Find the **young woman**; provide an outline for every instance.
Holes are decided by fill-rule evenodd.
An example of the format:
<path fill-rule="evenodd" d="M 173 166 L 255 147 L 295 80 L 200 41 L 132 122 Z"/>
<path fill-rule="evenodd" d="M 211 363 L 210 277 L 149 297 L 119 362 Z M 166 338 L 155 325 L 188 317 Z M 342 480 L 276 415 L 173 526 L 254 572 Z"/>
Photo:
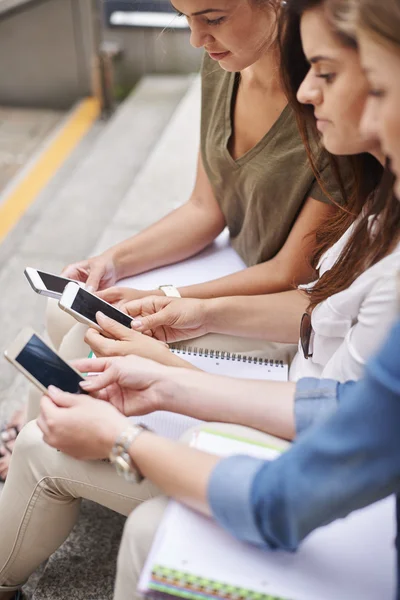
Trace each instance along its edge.
<path fill-rule="evenodd" d="M 315 251 L 315 231 L 335 209 L 330 200 L 345 205 L 352 178 L 346 164 L 343 178 L 331 168 L 327 157 L 318 144 L 314 144 L 321 181 L 317 181 L 309 164 L 293 111 L 288 104 L 279 76 L 280 57 L 277 41 L 277 19 L 281 9 L 279 0 L 178 0 L 173 4 L 179 13 L 187 17 L 192 32 L 191 43 L 205 50 L 202 74 L 201 144 L 195 188 L 187 203 L 151 227 L 100 255 L 66 267 L 64 276 L 84 281 L 95 290 L 104 290 L 101 297 L 112 303 L 155 294 L 164 295 L 159 289 L 143 292 L 121 288 L 107 289 L 122 278 L 185 259 L 195 254 L 212 242 L 227 225 L 232 244 L 249 268 L 238 273 L 203 284 L 179 289 L 179 295 L 197 298 L 268 293 L 290 289 L 294 283 L 307 283 L 316 276 L 308 258 Z M 67 358 L 84 356 L 86 348 L 82 343 L 84 329 L 50 301 L 46 328 L 53 344 Z M 287 359 L 293 355 L 293 349 L 259 339 L 257 343 L 222 336 L 207 339 L 208 346 L 233 351 L 252 351 Z M 33 391 L 30 395 L 29 420 L 37 415 L 38 397 Z"/>
<path fill-rule="evenodd" d="M 84 462 L 68 457 L 65 453 L 88 459 L 104 455 L 109 439 L 105 443 L 103 433 L 105 425 L 112 440 L 126 425 L 125 417 L 118 413 L 103 413 L 113 407 L 86 398 L 69 398 L 52 391 L 51 396 L 62 409 L 44 402 L 40 424 L 49 442 L 66 453 L 57 452 L 45 444 L 36 423 L 29 424 L 19 436 L 10 473 L 0 500 L 0 528 L 3 536 L 0 551 L 0 584 L 4 598 L 10 597 L 36 567 L 60 545 L 76 522 L 81 498 L 89 498 L 127 515 L 139 503 L 159 493 L 159 486 L 167 494 L 192 497 L 192 483 L 198 494 L 192 503 L 202 509 L 210 474 L 217 462 L 177 447 L 149 434 L 141 435 L 133 447 L 134 459 L 149 479 L 138 486 L 119 478 L 111 465 L 103 462 Z M 213 406 L 219 402 L 219 421 L 237 423 L 258 429 L 253 435 L 262 437 L 262 431 L 277 433 L 283 437 L 292 438 L 296 429 L 302 430 L 321 416 L 335 409 L 337 384 L 316 384 L 310 396 L 323 395 L 326 401 L 314 403 L 311 415 L 303 383 L 298 384 L 299 394 L 294 404 L 295 385 L 221 379 L 199 372 L 189 372 L 184 369 L 170 369 L 152 362 L 137 358 L 90 362 L 90 369 L 107 371 L 97 381 L 97 386 L 124 380 L 123 388 L 136 390 L 131 398 L 128 393 L 112 396 L 120 411 L 142 413 L 157 409 L 161 398 L 203 407 L 203 417 L 210 421 L 213 417 Z M 312 36 L 330 44 L 325 50 L 335 50 L 342 69 L 350 68 L 352 84 L 348 89 L 348 101 L 358 90 L 356 64 L 349 60 L 354 50 L 344 47 L 332 32 L 324 14 L 319 12 L 318 28 L 312 28 Z M 142 442 L 153 446 L 154 452 L 148 452 L 147 444 L 143 453 L 144 459 L 136 453 Z M 89 412 L 93 427 L 92 439 L 82 424 L 87 422 Z M 182 478 L 178 481 L 172 474 L 178 464 Z M 36 539 L 40 530 L 41 548 L 29 541 Z M 90 439 L 95 443 L 95 449 L 83 444 Z M 365 139 L 360 137 L 360 151 L 364 149 Z M 275 413 L 278 404 L 285 408 L 281 413 Z M 119 387 L 114 385 L 107 392 L 115 393 Z M 125 371 L 116 367 L 129 362 Z M 154 520 L 151 515 L 146 522 L 151 526 Z M 162 482 L 158 475 L 161 471 L 165 474 Z M 80 363 L 80 368 L 87 368 L 87 363 Z M 149 482 L 153 477 L 157 487 Z M 334 95 L 336 86 L 329 92 Z M 176 410 L 172 404 L 169 410 Z"/>
<path fill-rule="evenodd" d="M 379 193 L 356 196 L 340 218 L 336 216 L 319 231 L 323 241 L 315 253 L 314 263 L 318 263 L 319 279 L 309 286 L 302 286 L 302 290 L 262 296 L 208 299 L 204 300 L 152 297 L 124 304 L 124 309 L 136 319 L 135 329 L 167 342 L 192 338 L 210 332 L 257 338 L 280 342 L 297 342 L 301 323 L 302 334 L 298 352 L 291 365 L 290 378 L 293 382 L 307 376 L 336 379 L 342 381 L 360 378 L 367 360 L 380 345 L 396 316 L 397 302 L 394 275 L 400 268 L 400 204 L 389 193 L 392 176 L 387 171 L 386 180 Z M 313 67 L 302 83 L 300 76 L 304 66 L 295 51 L 296 30 L 289 21 L 286 25 L 285 41 L 281 53 L 285 66 L 286 80 L 289 90 L 298 89 L 298 98 L 304 105 L 302 123 L 309 123 L 310 112 L 317 117 L 317 126 L 326 148 L 334 154 L 353 153 L 366 148 L 383 162 L 384 158 L 368 132 L 361 134 L 357 131 L 366 93 L 365 79 L 359 71 L 355 42 L 349 37 L 341 36 L 342 47 L 338 50 L 331 38 L 314 37 L 307 50 Z M 105 339 L 92 330 L 88 332 L 86 339 L 97 355 L 104 356 L 135 353 L 151 357 L 151 344 L 113 324 L 102 322 L 114 339 Z M 171 354 L 166 346 L 154 346 L 154 358 L 166 364 L 179 366 L 178 358 Z M 303 128 L 304 139 L 310 129 Z"/>
<path fill-rule="evenodd" d="M 120 279 L 192 256 L 213 241 L 225 226 L 229 227 L 232 244 L 250 269 L 217 281 L 179 290 L 182 296 L 197 297 L 211 297 L 240 294 L 268 293 L 290 288 L 293 282 L 306 283 L 313 274 L 307 259 L 313 248 L 313 240 L 303 241 L 327 216 L 331 209 L 326 193 L 322 190 L 306 160 L 304 147 L 296 125 L 295 115 L 289 106 L 279 78 L 279 53 L 277 41 L 277 20 L 280 9 L 279 0 L 174 0 L 174 8 L 187 19 L 191 30 L 191 45 L 205 50 L 202 78 L 201 146 L 199 156 L 197 177 L 192 196 L 186 204 L 140 234 L 108 250 L 102 255 L 71 265 L 65 269 L 64 275 L 84 281 L 96 290 L 108 288 Z M 323 179 L 324 184 L 337 199 L 344 199 L 327 167 Z M 150 293 L 125 290 L 128 296 L 139 297 Z M 320 169 L 328 166 L 326 156 L 320 156 Z M 105 297 L 114 300 L 115 295 Z M 151 292 L 163 295 L 162 291 Z"/>

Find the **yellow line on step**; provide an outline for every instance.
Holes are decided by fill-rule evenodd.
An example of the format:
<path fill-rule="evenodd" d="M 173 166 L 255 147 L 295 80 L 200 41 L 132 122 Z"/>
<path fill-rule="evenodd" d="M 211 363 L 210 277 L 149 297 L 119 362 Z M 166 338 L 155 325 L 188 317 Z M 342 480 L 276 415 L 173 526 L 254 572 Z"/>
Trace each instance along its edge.
<path fill-rule="evenodd" d="M 43 190 L 50 180 L 72 152 L 79 142 L 89 130 L 94 122 L 100 116 L 100 108 L 98 100 L 94 98 L 87 98 L 82 100 L 57 133 L 54 138 L 38 157 L 22 178 L 6 197 L 0 206 L 0 241 L 5 238 L 28 208 L 35 200 L 39 193 Z"/>

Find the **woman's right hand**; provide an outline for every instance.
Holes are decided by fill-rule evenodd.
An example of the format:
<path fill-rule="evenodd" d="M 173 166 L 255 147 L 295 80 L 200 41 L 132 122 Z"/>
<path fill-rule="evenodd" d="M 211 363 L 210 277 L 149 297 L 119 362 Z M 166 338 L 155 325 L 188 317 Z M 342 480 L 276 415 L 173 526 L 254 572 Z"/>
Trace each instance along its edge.
<path fill-rule="evenodd" d="M 114 262 L 110 255 L 105 253 L 100 255 L 75 263 L 69 265 L 63 269 L 62 276 L 74 280 L 85 283 L 88 290 L 94 292 L 108 288 L 114 285 L 117 280 L 117 274 Z"/>
<path fill-rule="evenodd" d="M 191 299 L 179 299 L 163 296 L 152 296 L 130 302 L 123 304 L 120 308 L 134 319 L 131 325 L 133 329 L 151 336 L 168 343 L 194 338 L 208 333 L 207 326 L 207 300 Z"/>
<path fill-rule="evenodd" d="M 90 372 L 90 376 L 86 377 L 81 385 L 84 391 L 102 400 L 109 402 L 125 416 L 140 416 L 160 410 L 164 410 L 164 400 L 171 392 L 171 383 L 169 379 L 169 368 L 151 360 L 135 356 L 75 360 L 72 364 L 81 372 Z"/>

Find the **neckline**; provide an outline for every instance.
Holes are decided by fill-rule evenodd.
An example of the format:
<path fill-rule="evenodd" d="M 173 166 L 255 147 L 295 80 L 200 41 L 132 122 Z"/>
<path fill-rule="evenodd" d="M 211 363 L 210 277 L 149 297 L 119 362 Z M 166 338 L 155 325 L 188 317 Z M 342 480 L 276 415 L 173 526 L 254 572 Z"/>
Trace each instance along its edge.
<path fill-rule="evenodd" d="M 274 136 L 277 129 L 281 127 L 291 111 L 290 104 L 286 105 L 272 126 L 259 142 L 244 154 L 235 160 L 229 150 L 229 142 L 233 134 L 233 117 L 234 107 L 233 105 L 234 95 L 237 91 L 238 81 L 240 73 L 236 72 L 229 75 L 226 98 L 225 109 L 225 128 L 224 151 L 231 164 L 238 168 L 244 165 L 265 148 L 269 142 Z"/>

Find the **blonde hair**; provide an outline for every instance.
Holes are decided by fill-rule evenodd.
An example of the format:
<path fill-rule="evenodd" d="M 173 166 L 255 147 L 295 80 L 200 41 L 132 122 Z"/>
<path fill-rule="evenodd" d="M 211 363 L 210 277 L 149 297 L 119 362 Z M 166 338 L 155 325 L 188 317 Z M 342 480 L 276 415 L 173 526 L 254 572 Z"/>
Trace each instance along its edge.
<path fill-rule="evenodd" d="M 357 0 L 357 3 L 352 0 L 350 3 L 355 11 L 356 23 L 358 28 L 370 35 L 380 42 L 395 47 L 400 53 L 400 0 Z"/>

